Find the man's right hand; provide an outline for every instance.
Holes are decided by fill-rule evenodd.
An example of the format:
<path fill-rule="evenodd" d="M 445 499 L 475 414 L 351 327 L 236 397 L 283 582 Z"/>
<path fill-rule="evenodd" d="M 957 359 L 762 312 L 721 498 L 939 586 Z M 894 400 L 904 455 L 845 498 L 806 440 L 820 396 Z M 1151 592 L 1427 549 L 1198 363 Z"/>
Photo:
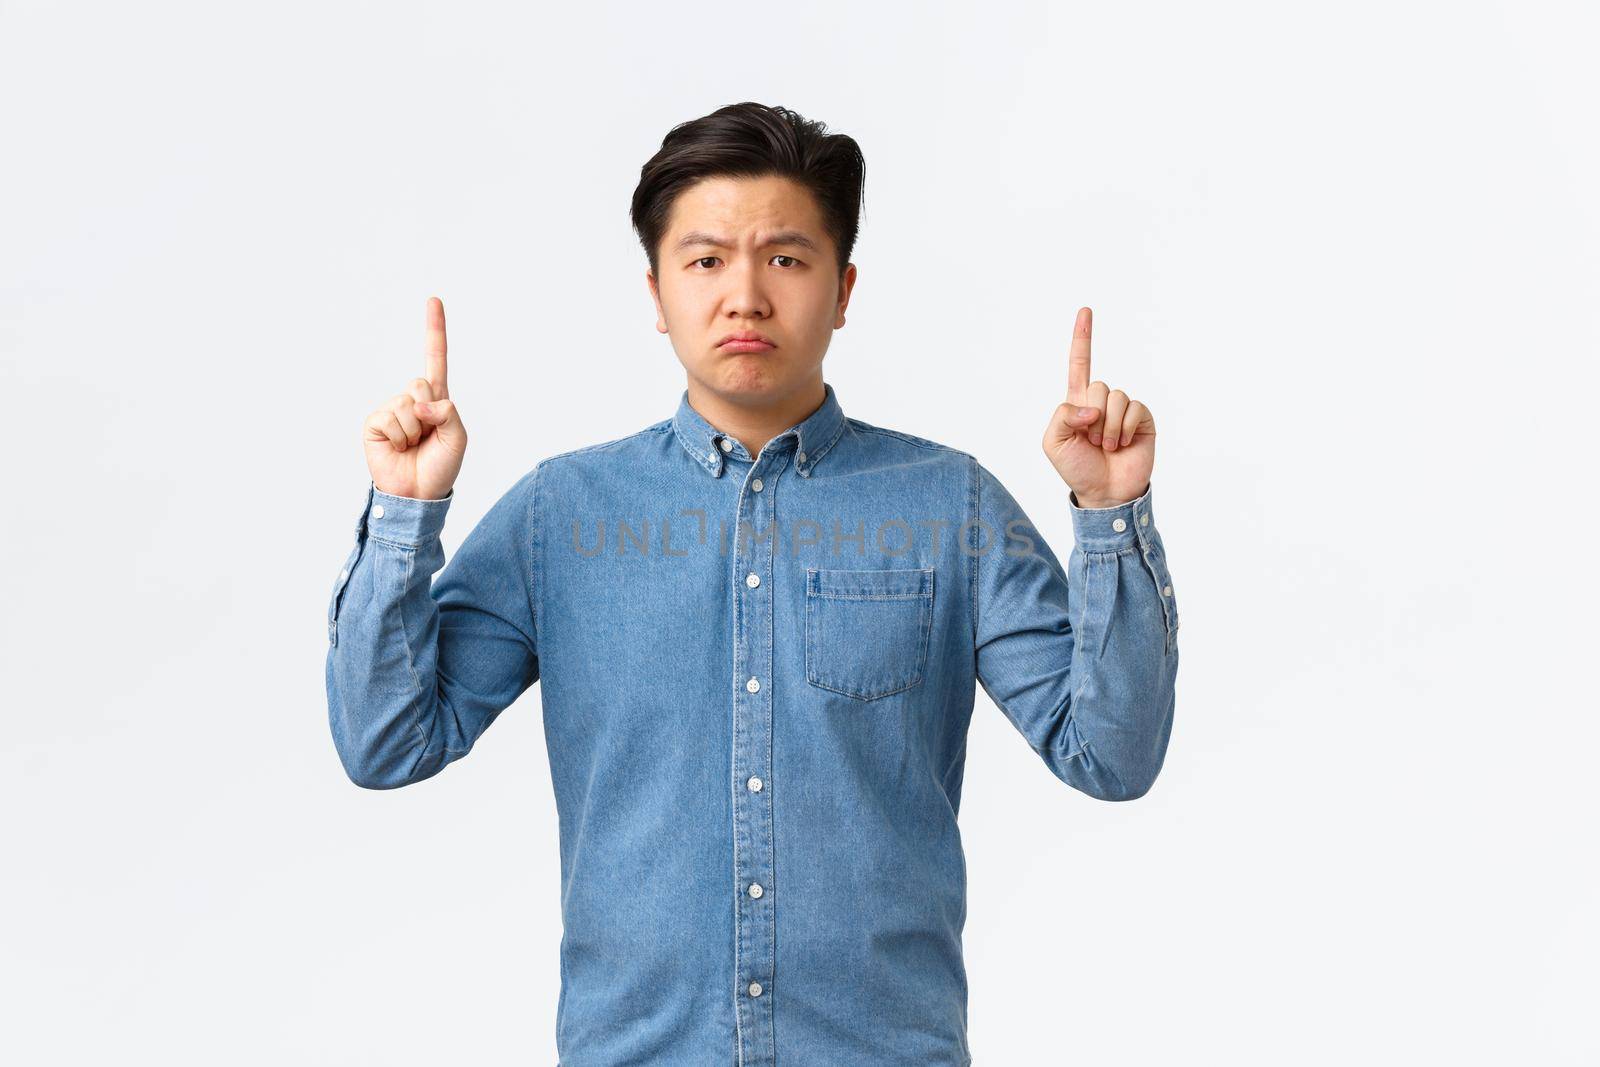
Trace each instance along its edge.
<path fill-rule="evenodd" d="M 461 468 L 467 443 L 466 430 L 448 393 L 446 328 L 442 302 L 436 297 L 429 297 L 426 316 L 427 377 L 412 378 L 404 391 L 396 394 L 364 421 L 363 444 L 371 478 L 377 489 L 388 494 L 421 499 L 441 499 L 448 495 Z"/>

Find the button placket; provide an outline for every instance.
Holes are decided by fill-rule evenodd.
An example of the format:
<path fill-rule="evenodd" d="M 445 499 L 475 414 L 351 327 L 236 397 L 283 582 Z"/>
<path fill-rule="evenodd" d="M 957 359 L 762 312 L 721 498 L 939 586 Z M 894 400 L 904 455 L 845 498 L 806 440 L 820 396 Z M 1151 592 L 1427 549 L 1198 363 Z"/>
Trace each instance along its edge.
<path fill-rule="evenodd" d="M 342 596 L 362 551 L 361 532 L 365 524 L 363 519 L 362 527 L 358 527 L 357 541 L 335 583 L 329 607 L 328 622 L 328 637 L 330 645 L 338 645 L 338 617 Z"/>
<path fill-rule="evenodd" d="M 771 767 L 773 699 L 773 609 L 771 583 L 777 545 L 774 477 L 785 461 L 785 452 L 763 450 L 751 467 L 734 516 L 734 557 L 729 574 L 735 599 L 733 733 L 733 810 L 735 954 L 734 972 L 745 995 L 737 998 L 736 1015 L 742 1059 L 746 1066 L 775 1063 L 774 1014 L 770 993 L 775 959 L 775 913 L 771 899 L 775 863 L 771 793 L 763 777 Z M 743 536 L 741 522 L 747 525 L 752 536 Z"/>
<path fill-rule="evenodd" d="M 1146 532 L 1149 525 L 1149 512 L 1136 508 L 1137 523 L 1133 527 L 1144 564 L 1159 588 L 1166 643 L 1166 650 L 1170 652 L 1173 629 L 1171 606 L 1168 599 L 1171 595 L 1171 584 L 1163 584 L 1164 579 L 1156 565 L 1154 554 L 1154 543 Z"/>

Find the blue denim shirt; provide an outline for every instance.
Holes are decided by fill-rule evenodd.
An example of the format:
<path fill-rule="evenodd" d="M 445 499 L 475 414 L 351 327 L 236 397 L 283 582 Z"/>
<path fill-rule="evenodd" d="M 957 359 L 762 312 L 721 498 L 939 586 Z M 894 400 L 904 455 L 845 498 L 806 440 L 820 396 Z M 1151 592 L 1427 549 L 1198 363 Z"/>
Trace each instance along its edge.
<path fill-rule="evenodd" d="M 819 409 L 751 455 L 682 399 L 675 414 L 632 435 L 543 459 L 494 504 L 445 566 L 439 535 L 454 493 L 433 502 L 369 491 L 328 609 L 327 693 L 332 736 L 346 772 L 357 785 L 381 790 L 420 782 L 467 754 L 496 716 L 537 680 L 558 815 L 563 933 L 556 1033 L 561 1067 L 755 1065 L 969 1065 L 963 944 L 967 878 L 958 822 L 967 732 L 978 683 L 1060 781 L 1100 800 L 1133 800 L 1149 790 L 1163 763 L 1174 713 L 1179 615 L 1149 492 L 1117 507 L 1083 510 L 1062 486 L 1077 542 L 1064 568 L 1010 493 L 970 453 L 844 416 L 831 383 Z"/>

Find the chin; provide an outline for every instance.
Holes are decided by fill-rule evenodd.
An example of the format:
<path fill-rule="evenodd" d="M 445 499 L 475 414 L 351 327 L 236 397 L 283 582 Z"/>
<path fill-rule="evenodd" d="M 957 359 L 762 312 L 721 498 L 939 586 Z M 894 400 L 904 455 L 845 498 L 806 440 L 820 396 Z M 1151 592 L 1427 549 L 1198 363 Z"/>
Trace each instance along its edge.
<path fill-rule="evenodd" d="M 785 383 L 774 376 L 765 368 L 732 369 L 723 375 L 720 391 L 731 397 L 741 397 L 757 399 L 784 392 Z"/>
<path fill-rule="evenodd" d="M 784 393 L 791 384 L 792 375 L 783 367 L 775 365 L 761 356 L 743 356 L 729 360 L 718 368 L 712 379 L 717 382 L 718 391 L 729 396 L 747 396 L 753 398 Z"/>

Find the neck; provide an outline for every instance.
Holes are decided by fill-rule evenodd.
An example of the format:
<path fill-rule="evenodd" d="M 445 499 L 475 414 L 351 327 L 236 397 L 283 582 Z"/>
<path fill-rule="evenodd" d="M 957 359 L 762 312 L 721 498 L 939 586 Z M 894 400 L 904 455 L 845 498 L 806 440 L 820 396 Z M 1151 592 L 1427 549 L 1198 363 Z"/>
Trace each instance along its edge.
<path fill-rule="evenodd" d="M 821 371 L 814 378 L 781 397 L 764 397 L 747 403 L 705 389 L 692 379 L 687 382 L 688 399 L 691 406 L 716 429 L 737 439 L 753 457 L 758 455 L 762 447 L 778 434 L 802 421 L 817 410 L 827 397 Z"/>

